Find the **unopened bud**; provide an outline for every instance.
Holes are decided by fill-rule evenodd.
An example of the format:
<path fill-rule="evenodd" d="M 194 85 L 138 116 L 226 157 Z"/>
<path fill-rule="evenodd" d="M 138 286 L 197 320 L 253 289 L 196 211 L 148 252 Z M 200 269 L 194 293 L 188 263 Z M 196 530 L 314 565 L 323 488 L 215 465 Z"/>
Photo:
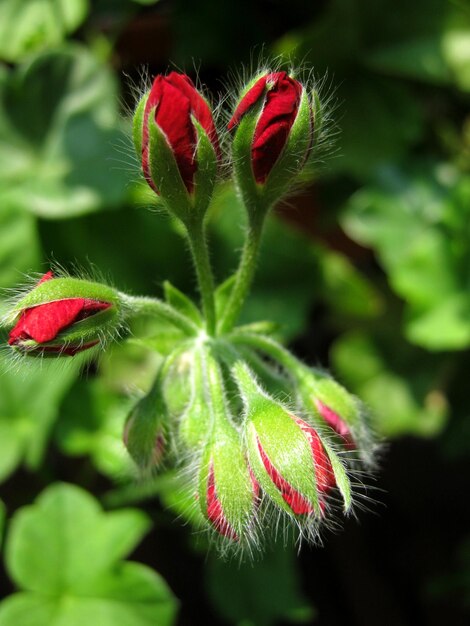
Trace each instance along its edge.
<path fill-rule="evenodd" d="M 233 150 L 234 162 L 237 183 L 246 199 L 258 194 L 267 195 L 268 203 L 280 196 L 292 183 L 296 175 L 303 167 L 311 149 L 313 141 L 313 113 L 306 90 L 302 84 L 284 71 L 265 74 L 257 78 L 245 91 L 240 100 L 228 125 L 229 130 L 234 130 Z M 257 202 L 248 203 L 248 208 Z"/>
<path fill-rule="evenodd" d="M 21 353 L 33 356 L 73 356 L 98 344 L 114 334 L 121 324 L 121 305 L 118 293 L 112 288 L 102 284 L 74 278 L 64 277 L 55 278 L 51 272 L 47 272 L 41 279 L 36 286 L 19 301 L 8 316 L 11 321 L 16 322 L 9 334 L 8 344 Z"/>
<path fill-rule="evenodd" d="M 239 435 L 234 428 L 228 425 L 223 432 L 219 432 L 206 447 L 203 454 L 199 478 L 199 502 L 204 515 L 214 529 L 221 535 L 235 541 L 242 541 L 249 536 L 252 531 L 253 519 L 255 514 L 258 495 L 258 484 L 250 472 Z"/>
<path fill-rule="evenodd" d="M 134 118 L 134 141 L 137 154 L 141 160 L 143 173 L 150 187 L 161 196 L 169 210 L 184 221 L 190 211 L 205 211 L 212 194 L 220 151 L 217 134 L 210 107 L 188 76 L 172 71 L 168 76 L 159 75 L 155 77 L 151 90 L 142 99 L 137 108 Z"/>
<path fill-rule="evenodd" d="M 157 468 L 162 462 L 166 448 L 166 418 L 167 412 L 161 389 L 160 375 L 157 379 L 149 392 L 139 400 L 130 413 L 127 419 L 123 435 L 123 441 L 130 455 L 143 474 L 148 473 Z"/>

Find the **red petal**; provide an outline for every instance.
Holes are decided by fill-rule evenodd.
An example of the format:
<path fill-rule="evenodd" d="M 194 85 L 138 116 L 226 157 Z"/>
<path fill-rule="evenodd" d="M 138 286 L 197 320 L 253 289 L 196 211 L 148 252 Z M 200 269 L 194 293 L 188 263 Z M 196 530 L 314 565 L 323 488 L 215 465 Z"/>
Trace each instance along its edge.
<path fill-rule="evenodd" d="M 192 81 L 187 75 L 172 72 L 168 75 L 167 79 L 173 86 L 177 88 L 189 99 L 191 107 L 191 113 L 206 132 L 214 147 L 214 148 L 219 159 L 221 155 L 218 137 L 211 110 L 208 104 L 195 87 Z"/>
<path fill-rule="evenodd" d="M 284 500 L 292 510 L 294 514 L 301 515 L 313 513 L 313 509 L 309 502 L 284 479 L 271 462 L 264 450 L 258 438 L 257 439 L 257 446 L 264 466 L 271 480 L 281 493 L 281 495 Z"/>
<path fill-rule="evenodd" d="M 207 517 L 215 529 L 222 535 L 237 542 L 238 538 L 236 534 L 225 517 L 221 504 L 217 496 L 215 485 L 215 482 L 213 464 L 211 462 L 209 469 L 209 473 L 206 498 L 207 504 Z"/>
<path fill-rule="evenodd" d="M 146 101 L 143 117 L 142 140 L 142 167 L 144 175 L 148 183 L 155 192 L 159 193 L 151 178 L 149 166 L 148 143 L 149 145 L 149 116 L 151 111 L 156 107 L 160 100 L 162 89 L 162 85 L 164 78 L 162 75 L 158 75 L 155 79 Z"/>
<path fill-rule="evenodd" d="M 44 274 L 38 282 L 36 286 L 37 286 L 49 280 L 54 278 L 53 273 L 52 271 L 48 271 L 48 272 Z"/>
<path fill-rule="evenodd" d="M 338 414 L 329 407 L 316 398 L 314 401 L 318 411 L 328 425 L 340 436 L 344 439 L 346 449 L 353 450 L 357 448 L 356 444 L 353 438 L 349 428 L 345 422 L 340 418 Z"/>
<path fill-rule="evenodd" d="M 264 93 L 268 77 L 267 75 L 260 78 L 248 91 L 243 97 L 239 103 L 231 119 L 228 124 L 228 130 L 231 130 L 238 125 L 241 119 L 249 109 L 257 103 Z"/>
<path fill-rule="evenodd" d="M 43 304 L 29 308 L 22 312 L 19 320 L 15 327 L 10 331 L 9 340 L 10 345 L 19 340 L 32 339 L 39 343 L 44 343 L 53 340 L 61 330 L 68 327 L 75 322 L 85 318 L 111 306 L 110 303 L 102 302 L 81 298 L 70 298 Z"/>
<path fill-rule="evenodd" d="M 323 447 L 320 437 L 314 429 L 304 421 L 294 416 L 295 421 L 306 435 L 311 447 L 313 459 L 314 460 L 316 484 L 319 491 L 325 493 L 329 491 L 332 487 L 336 486 L 335 476 L 328 456 Z"/>
<path fill-rule="evenodd" d="M 255 130 L 252 148 L 252 154 L 253 170 L 255 178 L 258 183 L 263 183 L 266 179 L 275 163 L 279 157 L 287 141 L 292 126 L 296 118 L 302 92 L 302 87 L 299 82 L 291 78 L 284 72 L 268 75 L 268 82 L 274 82 L 273 86 L 267 92 L 265 105 Z"/>
<path fill-rule="evenodd" d="M 213 144 L 217 154 L 220 158 L 220 150 L 218 138 L 211 111 L 207 103 L 194 86 L 190 78 L 185 75 L 172 72 L 167 76 L 158 75 L 155 79 L 153 85 L 146 102 L 143 119 L 142 164 L 143 171 L 148 183 L 158 193 L 154 183 L 151 178 L 148 149 L 149 140 L 149 118 L 151 111 L 155 110 L 154 119 L 165 135 L 173 152 L 184 183 L 189 192 L 193 191 L 194 175 L 197 169 L 196 155 L 197 139 L 197 134 L 192 121 L 192 115 L 199 122 L 208 135 Z"/>

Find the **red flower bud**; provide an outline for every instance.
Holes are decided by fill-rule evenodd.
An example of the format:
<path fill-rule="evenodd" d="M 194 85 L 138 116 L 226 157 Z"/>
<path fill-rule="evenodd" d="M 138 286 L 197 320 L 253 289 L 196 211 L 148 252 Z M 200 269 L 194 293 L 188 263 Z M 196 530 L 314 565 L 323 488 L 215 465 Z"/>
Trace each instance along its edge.
<path fill-rule="evenodd" d="M 9 334 L 8 344 L 28 354 L 56 354 L 73 356 L 77 353 L 99 344 L 99 337 L 88 328 L 82 336 L 75 334 L 69 337 L 58 337 L 60 333 L 73 328 L 75 324 L 96 315 L 112 306 L 112 302 L 98 300 L 85 297 L 69 297 L 61 299 L 56 299 L 25 308 L 19 312 L 19 319 Z M 40 280 L 36 287 L 46 282 L 54 279 L 52 272 L 47 272 Z"/>
<path fill-rule="evenodd" d="M 264 97 L 264 102 L 261 113 L 256 125 L 251 148 L 251 156 L 253 173 L 257 183 L 264 183 L 276 162 L 282 153 L 288 139 L 292 127 L 296 119 L 302 95 L 303 87 L 298 81 L 288 76 L 286 71 L 268 74 L 258 79 L 243 97 L 239 103 L 228 125 L 229 130 L 235 128 L 247 112 Z"/>
<path fill-rule="evenodd" d="M 151 176 L 149 160 L 149 124 L 155 122 L 164 134 L 172 150 L 183 181 L 188 192 L 192 193 L 194 185 L 194 176 L 198 166 L 196 157 L 197 141 L 197 132 L 194 124 L 194 120 L 198 122 L 208 136 L 218 157 L 220 157 L 220 151 L 217 133 L 210 108 L 206 101 L 197 90 L 189 77 L 172 71 L 168 76 L 158 75 L 155 79 L 146 101 L 143 117 L 142 138 L 142 168 L 147 181 L 154 191 L 159 193 Z"/>
<path fill-rule="evenodd" d="M 290 417 L 298 424 L 307 438 L 311 451 L 315 472 L 316 488 L 319 494 L 327 494 L 336 483 L 332 467 L 328 457 L 324 449 L 319 436 L 314 429 L 301 419 L 291 415 Z M 280 492 L 283 499 L 295 515 L 305 515 L 315 512 L 311 502 L 294 488 L 289 483 L 276 468 L 266 453 L 257 436 L 257 446 L 264 467 L 272 482 Z M 324 505 L 320 500 L 320 507 L 324 510 Z"/>
<path fill-rule="evenodd" d="M 324 420 L 339 436 L 343 438 L 346 449 L 353 450 L 357 447 L 350 430 L 347 424 L 341 419 L 339 415 L 328 406 L 315 397 L 314 402 L 319 413 Z"/>
<path fill-rule="evenodd" d="M 209 444 L 204 451 L 199 475 L 198 498 L 202 513 L 214 530 L 224 537 L 234 541 L 243 543 L 252 530 L 254 518 L 259 497 L 259 485 L 250 469 L 238 433 L 230 426 L 224 431 L 219 431 L 214 443 Z"/>

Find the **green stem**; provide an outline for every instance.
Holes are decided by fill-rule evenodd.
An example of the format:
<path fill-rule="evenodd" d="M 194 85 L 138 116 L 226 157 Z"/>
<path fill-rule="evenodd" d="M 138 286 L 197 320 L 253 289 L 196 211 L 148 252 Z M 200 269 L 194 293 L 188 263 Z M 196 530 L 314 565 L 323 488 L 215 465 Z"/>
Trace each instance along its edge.
<path fill-rule="evenodd" d="M 305 370 L 305 365 L 294 356 L 287 349 L 277 342 L 270 338 L 264 336 L 243 332 L 233 331 L 228 338 L 231 343 L 250 347 L 262 352 L 277 361 L 284 369 L 298 377 L 302 376 Z"/>
<path fill-rule="evenodd" d="M 219 331 L 222 334 L 230 331 L 234 326 L 238 318 L 252 283 L 257 261 L 264 221 L 265 213 L 261 213 L 261 216 L 250 220 L 247 236 L 236 275 L 236 280 L 223 317 L 220 322 Z"/>
<path fill-rule="evenodd" d="M 214 283 L 212 270 L 209 258 L 208 250 L 205 233 L 205 228 L 200 220 L 187 227 L 187 234 L 191 252 L 193 259 L 199 287 L 204 318 L 205 318 L 207 332 L 210 336 L 214 335 L 216 327 L 216 318 L 214 298 Z"/>
<path fill-rule="evenodd" d="M 128 307 L 128 315 L 133 316 L 145 314 L 150 314 L 161 318 L 169 322 L 187 335 L 192 336 L 196 335 L 200 331 L 194 323 L 167 304 L 159 300 L 148 297 L 135 297 L 124 294 L 120 294 L 123 301 Z"/>

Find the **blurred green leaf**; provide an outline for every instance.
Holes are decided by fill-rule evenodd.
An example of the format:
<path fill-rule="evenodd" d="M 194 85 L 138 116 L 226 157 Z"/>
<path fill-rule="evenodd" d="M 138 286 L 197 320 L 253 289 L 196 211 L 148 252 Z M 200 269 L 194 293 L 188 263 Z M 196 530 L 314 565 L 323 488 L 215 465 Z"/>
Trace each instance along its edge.
<path fill-rule="evenodd" d="M 148 518 L 139 510 L 122 510 L 105 514 L 96 501 L 86 492 L 72 485 L 56 484 L 45 490 L 33 505 L 19 510 L 12 518 L 6 545 L 6 562 L 7 570 L 18 587 L 24 590 L 9 597 L 0 604 L 0 626 L 77 626 L 89 623 L 98 626 L 168 626 L 174 623 L 176 603 L 167 585 L 157 573 L 142 564 L 121 561 L 138 543 L 149 528 Z"/>
<path fill-rule="evenodd" d="M 91 380 L 78 380 L 64 401 L 61 419 L 57 423 L 54 433 L 59 447 L 63 453 L 72 456 L 89 456 L 97 470 L 109 477 L 120 482 L 133 477 L 134 473 L 133 465 L 124 447 L 122 439 L 125 419 L 133 401 L 131 398 L 115 392 L 108 388 L 101 378 Z"/>
<path fill-rule="evenodd" d="M 6 518 L 6 509 L 4 504 L 0 499 L 0 553 L 2 552 L 4 531 Z"/>
<path fill-rule="evenodd" d="M 275 550 L 268 552 L 260 562 L 244 564 L 229 563 L 213 558 L 207 563 L 206 583 L 210 597 L 219 614 L 232 623 L 245 626 L 266 626 L 277 624 L 280 620 L 296 623 L 311 623 L 315 615 L 314 609 L 303 597 L 301 590 L 293 549 L 283 546 L 276 546 Z"/>
<path fill-rule="evenodd" d="M 426 437 L 437 435 L 444 428 L 449 414 L 449 409 L 443 386 L 446 376 L 446 363 L 405 343 L 396 332 L 392 334 L 390 321 L 384 321 L 382 329 L 378 332 L 365 332 L 357 331 L 346 334 L 336 341 L 332 349 L 333 369 L 352 392 L 358 395 L 370 409 L 374 427 L 382 436 L 393 437 L 410 434 Z"/>
<path fill-rule="evenodd" d="M 29 470 L 36 470 L 41 464 L 52 426 L 57 417 L 61 401 L 78 374 L 81 361 L 80 359 L 65 363 L 51 360 L 44 363 L 29 363 L 21 361 L 21 373 L 19 369 L 19 364 L 10 355 L 1 357 L 0 369 L 2 393 L 0 395 L 0 481 L 4 480 L 23 462 Z"/>
<path fill-rule="evenodd" d="M 61 43 L 66 36 L 76 30 L 86 18 L 89 8 L 89 0 L 3 0 L 0 4 L 0 59 L 13 62 L 20 60 L 27 54 Z"/>
<path fill-rule="evenodd" d="M 36 221 L 32 215 L 22 210 L 18 210 L 11 205 L 5 204 L 0 207 L 0 288 L 10 287 L 23 280 L 23 274 L 38 269 L 41 254 L 36 225 Z"/>
<path fill-rule="evenodd" d="M 421 80 L 437 84 L 450 84 L 452 76 L 442 51 L 440 37 L 436 36 L 402 42 L 370 52 L 367 58 L 367 65 L 381 72 L 389 73 L 406 78 Z"/>
<path fill-rule="evenodd" d="M 114 345 L 102 355 L 99 364 L 99 376 L 87 380 L 81 379 L 77 380 L 64 401 L 60 417 L 54 429 L 54 433 L 58 446 L 63 453 L 70 456 L 88 456 L 96 469 L 118 483 L 134 481 L 136 472 L 135 467 L 124 446 L 122 439 L 125 421 L 130 410 L 139 395 L 149 390 L 161 361 L 161 356 L 153 352 L 153 338 L 140 340 L 133 339 Z M 159 325 L 152 320 L 149 327 L 155 329 Z"/>
<path fill-rule="evenodd" d="M 346 257 L 336 252 L 325 249 L 319 259 L 323 275 L 323 297 L 332 309 L 333 314 L 356 318 L 374 318 L 383 310 L 383 303 L 379 293 L 372 283 L 363 276 Z"/>
<path fill-rule="evenodd" d="M 470 240 L 468 226 L 470 215 L 470 177 L 459 176 L 451 167 L 415 167 L 405 169 L 391 168 L 384 170 L 376 185 L 369 186 L 352 196 L 343 220 L 346 231 L 361 243 L 374 246 L 388 275 L 392 287 L 407 302 L 406 319 L 406 334 L 410 340 L 431 350 L 460 349 L 470 345 L 470 294 L 468 290 L 470 259 Z"/>
<path fill-rule="evenodd" d="M 470 12 L 468 3 L 460 5 L 457 4 L 447 20 L 441 43 L 442 51 L 444 57 L 453 75 L 454 81 L 459 88 L 466 92 L 470 92 Z"/>
<path fill-rule="evenodd" d="M 0 84 L 0 203 L 12 205 L 48 218 L 63 218 L 101 209 L 119 206 L 125 199 L 129 173 L 118 162 L 118 146 L 123 140 L 117 108 L 117 87 L 114 77 L 106 67 L 99 64 L 85 49 L 74 45 L 40 55 L 10 73 Z"/>

